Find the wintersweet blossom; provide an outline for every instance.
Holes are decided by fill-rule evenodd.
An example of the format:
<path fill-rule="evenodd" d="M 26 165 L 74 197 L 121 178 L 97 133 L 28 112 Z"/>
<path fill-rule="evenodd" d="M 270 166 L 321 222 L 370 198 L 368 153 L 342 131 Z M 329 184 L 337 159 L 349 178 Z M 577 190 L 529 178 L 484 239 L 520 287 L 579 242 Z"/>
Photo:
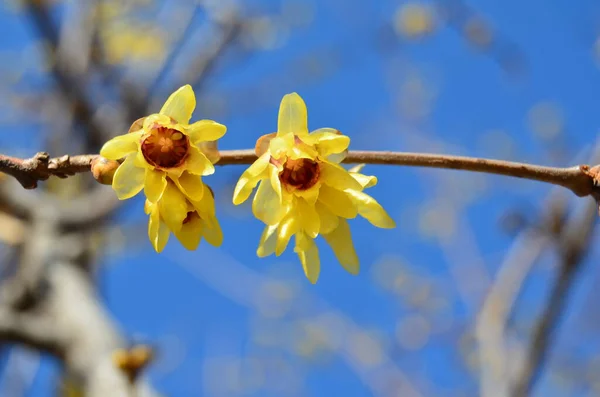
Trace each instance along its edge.
<path fill-rule="evenodd" d="M 221 228 L 215 214 L 215 204 L 212 192 L 208 186 L 204 185 L 207 191 L 202 194 L 200 200 L 193 200 L 183 194 L 173 182 L 169 181 L 161 198 L 154 203 L 146 199 L 145 212 L 149 215 L 148 234 L 151 243 L 155 250 L 160 253 L 167 244 L 171 231 L 185 248 L 189 250 L 195 250 L 203 237 L 210 244 L 214 246 L 220 246 L 223 239 Z"/>
<path fill-rule="evenodd" d="M 331 247 L 342 266 L 353 275 L 359 272 L 359 263 L 352 241 L 347 220 L 360 215 L 377 227 L 394 228 L 395 223 L 376 200 L 362 191 L 376 183 L 376 178 L 360 174 L 357 169 L 350 172 L 339 165 L 347 151 L 351 139 L 332 128 L 322 128 L 309 133 L 307 125 L 307 110 L 304 102 L 298 94 L 292 93 L 284 96 L 280 105 L 277 132 L 263 137 L 258 141 L 256 149 L 258 158 L 241 176 L 235 188 L 232 202 L 237 205 L 247 200 L 254 189 L 258 185 L 252 204 L 254 216 L 266 224 L 257 252 L 258 256 L 263 257 L 274 253 L 278 256 L 285 250 L 292 236 L 295 236 L 295 249 L 307 277 L 313 284 L 317 281 L 320 271 L 319 251 L 313 239 L 321 234 Z"/>
<path fill-rule="evenodd" d="M 189 125 L 189 122 L 196 105 L 195 95 L 190 85 L 185 85 L 172 94 L 165 103 L 159 113 L 150 115 L 134 123 L 129 133 L 113 138 L 104 145 L 100 152 L 101 156 L 111 160 L 123 160 L 114 175 L 112 186 L 120 200 L 132 198 L 143 189 L 148 200 L 152 203 L 159 202 L 170 180 L 185 194 L 193 200 L 200 200 L 204 191 L 201 176 L 215 173 L 213 163 L 219 160 L 215 142 L 225 134 L 227 127 L 212 120 L 201 120 Z"/>

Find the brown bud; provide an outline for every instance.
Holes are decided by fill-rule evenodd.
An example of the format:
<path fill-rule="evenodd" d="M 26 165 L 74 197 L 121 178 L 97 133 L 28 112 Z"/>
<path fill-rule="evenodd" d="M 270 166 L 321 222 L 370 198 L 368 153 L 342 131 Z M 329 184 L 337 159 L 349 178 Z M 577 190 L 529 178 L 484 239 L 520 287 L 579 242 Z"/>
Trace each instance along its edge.
<path fill-rule="evenodd" d="M 101 156 L 98 156 L 92 160 L 91 165 L 91 170 L 94 177 L 99 183 L 107 185 L 111 185 L 115 172 L 120 164 L 118 161 L 113 160 L 109 160 Z"/>
<path fill-rule="evenodd" d="M 146 117 L 143 117 L 136 120 L 136 121 L 132 123 L 131 127 L 130 127 L 128 132 L 134 132 L 139 130 L 143 128 L 143 123 Z"/>
<path fill-rule="evenodd" d="M 260 137 L 259 138 L 256 142 L 255 149 L 255 154 L 259 157 L 268 151 L 270 142 L 270 141 L 278 134 L 274 132 L 274 133 L 267 134 Z"/>

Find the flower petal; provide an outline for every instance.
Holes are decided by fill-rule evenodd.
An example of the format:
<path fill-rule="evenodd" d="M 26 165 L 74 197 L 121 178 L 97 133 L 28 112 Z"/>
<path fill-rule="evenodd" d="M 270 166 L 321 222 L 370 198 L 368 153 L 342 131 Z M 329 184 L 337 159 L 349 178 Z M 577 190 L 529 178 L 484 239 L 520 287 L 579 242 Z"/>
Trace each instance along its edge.
<path fill-rule="evenodd" d="M 323 183 L 339 190 L 353 189 L 356 190 L 362 190 L 362 186 L 350 175 L 348 171 L 339 165 L 324 161 L 319 163 L 320 169 L 320 179 Z"/>
<path fill-rule="evenodd" d="M 192 88 L 189 84 L 183 86 L 169 96 L 169 97 L 161 109 L 159 114 L 173 118 L 177 122 L 181 124 L 188 124 L 196 105 L 195 95 Z"/>
<path fill-rule="evenodd" d="M 144 168 L 135 167 L 135 154 L 128 155 L 125 160 L 117 169 L 114 175 L 112 186 L 120 200 L 124 200 L 133 197 L 142 190 L 144 186 L 145 172 Z"/>
<path fill-rule="evenodd" d="M 305 274 L 309 281 L 313 284 L 317 282 L 320 272 L 320 260 L 317 246 L 314 241 L 303 233 L 298 233 L 296 236 L 296 245 L 294 250 L 298 255 L 303 267 Z"/>
<path fill-rule="evenodd" d="M 306 106 L 302 98 L 296 93 L 292 93 L 284 96 L 280 104 L 278 123 L 278 135 L 284 135 L 288 133 L 292 133 L 299 136 L 308 134 L 307 121 L 307 111 Z"/>
<path fill-rule="evenodd" d="M 270 169 L 270 182 L 273 189 L 277 195 L 279 199 L 280 202 L 282 202 L 283 198 L 281 186 L 281 182 L 279 178 L 279 174 L 280 172 L 278 168 L 276 167 L 269 167 Z"/>
<path fill-rule="evenodd" d="M 203 232 L 203 236 L 209 244 L 214 245 L 212 246 L 218 247 L 222 244 L 223 240 L 223 236 L 221 228 L 216 217 L 212 216 L 207 220 L 203 219 L 204 227 Z"/>
<path fill-rule="evenodd" d="M 100 151 L 100 155 L 111 160 L 118 160 L 128 155 L 129 154 L 138 150 L 138 145 L 142 137 L 143 131 L 137 131 L 139 132 L 129 133 L 115 137 L 105 143 Z"/>
<path fill-rule="evenodd" d="M 202 220 L 198 217 L 193 217 L 190 221 L 182 225 L 181 230 L 174 232 L 175 236 L 186 249 L 191 250 L 195 250 L 198 246 L 200 242 L 202 235 L 203 229 Z"/>
<path fill-rule="evenodd" d="M 168 241 L 169 237 L 169 230 L 166 224 L 161 221 L 158 206 L 154 206 L 150 214 L 148 228 L 148 235 L 151 243 L 155 251 L 159 253 L 163 251 Z"/>
<path fill-rule="evenodd" d="M 177 178 L 171 178 L 177 186 L 182 192 L 186 196 L 193 201 L 199 201 L 203 198 L 204 192 L 204 184 L 200 176 L 191 174 L 185 171 Z"/>
<path fill-rule="evenodd" d="M 356 205 L 345 192 L 333 188 L 323 184 L 320 189 L 318 201 L 325 205 L 332 213 L 343 218 L 352 219 L 359 213 Z"/>
<path fill-rule="evenodd" d="M 268 168 L 270 156 L 269 153 L 266 153 L 259 157 L 249 168 L 245 170 L 238 181 L 234 190 L 233 199 L 233 204 L 238 205 L 247 200 L 257 183 L 261 180 L 263 172 Z"/>
<path fill-rule="evenodd" d="M 294 193 L 296 196 L 301 197 L 305 200 L 311 205 L 314 205 L 317 201 L 319 195 L 320 187 L 321 189 L 321 184 L 322 183 L 318 182 L 317 183 L 308 189 L 304 190 L 295 190 Z"/>
<path fill-rule="evenodd" d="M 350 229 L 348 223 L 345 219 L 340 219 L 339 222 L 338 227 L 334 229 L 331 233 L 323 234 L 323 237 L 333 250 L 340 264 L 350 273 L 356 275 L 359 271 L 359 261 L 353 245 Z"/>
<path fill-rule="evenodd" d="M 184 166 L 187 171 L 193 174 L 200 175 L 204 175 L 204 176 L 213 174 L 215 170 L 213 165 L 209 159 L 195 146 L 191 146 L 189 150 L 188 156 L 185 161 Z"/>
<path fill-rule="evenodd" d="M 275 251 L 276 256 L 281 255 L 285 250 L 287 246 L 292 235 L 293 235 L 299 231 L 299 225 L 298 218 L 295 216 L 288 215 L 281 222 L 277 231 L 277 239 Z"/>
<path fill-rule="evenodd" d="M 332 213 L 326 206 L 319 202 L 317 202 L 315 208 L 319 216 L 320 220 L 320 233 L 323 234 L 329 233 L 334 230 L 337 226 L 340 218 Z"/>
<path fill-rule="evenodd" d="M 316 210 L 314 205 L 308 204 L 305 200 L 301 198 L 297 198 L 297 210 L 303 231 L 311 238 L 316 238 L 319 233 L 320 227 L 320 219 L 319 215 Z"/>
<path fill-rule="evenodd" d="M 167 184 L 166 175 L 164 171 L 158 170 L 154 170 L 147 168 L 145 174 L 144 188 L 144 192 L 147 198 L 150 202 L 155 203 L 161 198 Z"/>
<path fill-rule="evenodd" d="M 273 225 L 279 222 L 284 215 L 285 215 L 286 209 L 276 192 L 268 180 L 262 180 L 253 199 L 252 210 L 256 218 L 268 225 Z"/>
<path fill-rule="evenodd" d="M 277 238 L 277 232 L 278 225 L 274 225 L 270 226 L 266 226 L 262 234 L 257 251 L 257 256 L 262 258 L 270 255 L 274 253 L 276 248 Z"/>
<path fill-rule="evenodd" d="M 346 192 L 358 208 L 358 213 L 376 227 L 385 228 L 394 228 L 396 225 L 393 219 L 391 219 L 387 213 L 379 203 L 372 197 L 362 192 L 353 190 L 348 190 Z"/>
<path fill-rule="evenodd" d="M 200 143 L 210 141 L 215 141 L 222 137 L 226 132 L 226 127 L 221 124 L 211 120 L 200 120 L 188 126 L 185 130 L 186 134 L 189 136 L 190 140 L 193 144 L 198 146 Z"/>
<path fill-rule="evenodd" d="M 182 229 L 183 221 L 187 216 L 188 210 L 188 204 L 183 194 L 172 183 L 168 183 L 161 199 L 158 203 L 161 216 L 164 221 L 172 231 L 178 231 Z"/>
<path fill-rule="evenodd" d="M 314 143 L 316 146 L 320 156 L 325 157 L 335 154 L 341 153 L 347 150 L 350 143 L 350 139 L 348 136 L 340 134 L 337 130 L 327 128 L 323 128 L 312 132 L 310 136 L 314 138 Z"/>
<path fill-rule="evenodd" d="M 378 181 L 377 177 L 375 176 L 368 176 L 360 173 L 350 172 L 350 174 L 356 181 L 360 183 L 363 188 L 368 188 L 376 185 Z"/>

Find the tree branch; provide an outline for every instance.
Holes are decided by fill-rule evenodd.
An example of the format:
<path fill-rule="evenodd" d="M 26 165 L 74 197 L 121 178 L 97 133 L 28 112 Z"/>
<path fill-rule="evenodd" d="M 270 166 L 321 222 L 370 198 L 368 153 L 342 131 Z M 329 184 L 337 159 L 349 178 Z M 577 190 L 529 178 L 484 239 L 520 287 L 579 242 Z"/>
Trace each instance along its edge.
<path fill-rule="evenodd" d="M 564 187 L 581 197 L 591 195 L 597 198 L 600 194 L 598 187 L 598 167 L 592 167 L 585 165 L 570 167 L 552 167 L 523 163 L 491 159 L 439 154 L 376 151 L 350 151 L 342 163 L 359 163 L 389 165 L 413 166 L 470 171 L 515 177 L 548 183 Z M 51 159 L 47 153 L 40 152 L 30 159 L 22 159 L 0 155 L 0 171 L 15 177 L 26 189 L 36 188 L 38 180 L 44 180 L 53 175 L 63 178 L 78 173 L 90 171 L 90 163 L 99 155 L 79 155 L 71 157 L 67 155 Z M 228 150 L 220 152 L 221 159 L 215 165 L 245 165 L 253 163 L 257 157 L 252 149 L 246 150 Z"/>
<path fill-rule="evenodd" d="M 0 155 L 0 171 L 16 178 L 25 189 L 32 189 L 37 187 L 37 181 L 46 180 L 52 175 L 63 178 L 79 173 L 90 171 L 90 166 L 91 162 L 97 155 L 80 155 L 72 157 L 66 155 L 55 158 L 50 158 L 49 154 L 44 152 L 40 152 L 28 159 L 23 159 Z"/>
<path fill-rule="evenodd" d="M 590 242 L 593 236 L 596 207 L 587 204 L 578 215 L 573 217 L 559 237 L 558 243 L 560 254 L 560 266 L 557 277 L 551 288 L 550 294 L 541 315 L 534 325 L 531 337 L 531 342 L 525 354 L 525 361 L 512 389 L 512 396 L 519 397 L 524 397 L 528 396 L 544 365 L 551 346 L 555 330 L 566 308 L 568 297 L 577 273 L 583 264 L 583 260 L 591 248 Z"/>

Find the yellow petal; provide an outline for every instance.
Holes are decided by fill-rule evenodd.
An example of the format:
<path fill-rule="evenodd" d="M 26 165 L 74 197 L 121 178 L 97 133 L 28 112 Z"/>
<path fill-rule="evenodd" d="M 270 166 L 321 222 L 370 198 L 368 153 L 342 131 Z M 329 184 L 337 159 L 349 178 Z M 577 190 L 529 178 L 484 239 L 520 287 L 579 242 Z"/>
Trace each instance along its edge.
<path fill-rule="evenodd" d="M 233 204 L 238 205 L 246 201 L 249 196 L 256 185 L 261 179 L 263 173 L 269 164 L 270 157 L 269 153 L 266 153 L 261 156 L 247 169 L 243 173 L 238 181 L 234 190 L 233 199 Z"/>
<path fill-rule="evenodd" d="M 150 115 L 144 119 L 142 125 L 144 131 L 149 132 L 158 126 L 162 126 L 164 127 L 176 129 L 182 132 L 182 128 L 176 123 L 174 124 L 172 119 L 168 115 L 155 113 L 155 114 Z"/>
<path fill-rule="evenodd" d="M 145 214 L 148 215 L 152 212 L 153 209 L 156 204 L 152 203 L 148 200 L 145 200 L 144 209 Z"/>
<path fill-rule="evenodd" d="M 335 154 L 341 153 L 347 150 L 350 143 L 350 139 L 348 136 L 339 134 L 337 130 L 333 130 L 328 128 L 324 128 L 312 132 L 310 136 L 314 136 L 315 142 L 320 156 L 325 157 Z"/>
<path fill-rule="evenodd" d="M 197 147 L 191 146 L 189 149 L 188 157 L 186 158 L 184 166 L 187 171 L 193 174 L 200 175 L 204 175 L 204 176 L 213 174 L 215 170 L 213 165 L 210 161 Z"/>
<path fill-rule="evenodd" d="M 275 251 L 276 256 L 281 255 L 285 250 L 287 246 L 292 235 L 293 235 L 299 231 L 299 223 L 297 217 L 293 216 L 287 216 L 281 222 L 277 231 L 277 239 Z"/>
<path fill-rule="evenodd" d="M 201 200 L 204 194 L 204 185 L 200 176 L 191 174 L 185 171 L 177 178 L 172 178 L 175 183 L 185 196 L 187 196 L 190 200 L 197 201 Z"/>
<path fill-rule="evenodd" d="M 303 233 L 298 233 L 296 236 L 296 246 L 294 251 L 297 253 L 302 264 L 305 274 L 309 281 L 313 284 L 317 282 L 320 272 L 320 260 L 317 246 L 314 241 Z"/>
<path fill-rule="evenodd" d="M 144 186 L 145 170 L 135 166 L 135 154 L 128 155 L 125 160 L 117 169 L 114 175 L 112 186 L 120 200 L 124 200 L 132 197 L 141 191 Z"/>
<path fill-rule="evenodd" d="M 352 172 L 350 172 L 350 174 L 356 181 L 360 183 L 363 188 L 368 188 L 376 185 L 378 181 L 376 176 L 368 176 L 363 174 Z"/>
<path fill-rule="evenodd" d="M 174 232 L 175 236 L 186 249 L 191 250 L 195 250 L 198 246 L 200 242 L 202 235 L 202 220 L 194 216 L 190 221 L 182 225 L 181 230 Z"/>
<path fill-rule="evenodd" d="M 326 241 L 332 248 L 340 264 L 351 274 L 358 274 L 359 270 L 359 261 L 355 251 L 348 222 L 341 218 L 339 221 L 338 227 L 328 234 L 322 234 Z"/>
<path fill-rule="evenodd" d="M 161 198 L 167 184 L 166 176 L 165 172 L 158 170 L 153 170 L 147 168 L 145 174 L 144 188 L 144 192 L 147 198 L 150 202 L 155 203 Z"/>
<path fill-rule="evenodd" d="M 323 234 L 329 233 L 338 226 L 338 223 L 340 218 L 332 213 L 326 206 L 319 202 L 317 202 L 315 208 L 319 216 L 320 220 L 320 233 Z"/>
<path fill-rule="evenodd" d="M 273 138 L 269 141 L 269 148 L 268 150 L 273 157 L 277 159 L 285 159 L 282 157 L 286 156 L 287 157 L 289 153 L 291 153 L 295 145 L 294 135 L 288 134 L 289 135 L 277 136 Z"/>
<path fill-rule="evenodd" d="M 130 133 L 118 136 L 110 140 L 104 144 L 100 152 L 100 155 L 111 160 L 118 160 L 128 155 L 129 154 L 138 150 L 138 145 L 142 137 L 143 131 L 132 133 Z"/>
<path fill-rule="evenodd" d="M 222 244 L 223 236 L 221 228 L 216 218 L 217 217 L 211 217 L 207 220 L 203 220 L 204 226 L 203 232 L 203 236 L 209 244 L 214 245 L 212 246 L 218 247 Z"/>
<path fill-rule="evenodd" d="M 308 134 L 307 121 L 307 111 L 306 106 L 302 98 L 296 93 L 292 93 L 284 96 L 280 104 L 278 123 L 278 135 L 284 135 L 288 133 L 292 133 L 296 135 L 303 135 Z"/>
<path fill-rule="evenodd" d="M 320 191 L 318 201 L 324 205 L 335 215 L 349 219 L 356 217 L 358 210 L 356 205 L 348 196 L 345 192 L 333 188 L 326 185 L 322 185 Z"/>
<path fill-rule="evenodd" d="M 150 214 L 148 228 L 148 235 L 151 243 L 156 252 L 161 253 L 168 242 L 169 236 L 169 230 L 166 224 L 161 221 L 158 208 L 159 207 L 155 206 Z"/>
<path fill-rule="evenodd" d="M 278 168 L 274 166 L 273 167 L 269 167 L 270 171 L 270 182 L 273 189 L 277 195 L 279 199 L 280 203 L 283 199 L 283 198 L 281 186 L 281 182 L 279 178 L 279 174 L 280 172 Z"/>
<path fill-rule="evenodd" d="M 210 141 L 215 141 L 222 137 L 226 132 L 226 127 L 221 124 L 211 120 L 201 120 L 189 125 L 186 129 L 186 133 L 189 137 L 191 142 L 195 145 L 198 146 L 200 143 Z"/>
<path fill-rule="evenodd" d="M 358 213 L 376 227 L 385 228 L 393 228 L 396 226 L 394 220 L 390 218 L 388 214 L 378 202 L 370 196 L 362 192 L 358 191 L 348 190 L 346 192 L 358 208 Z"/>
<path fill-rule="evenodd" d="M 323 183 L 339 190 L 351 189 L 358 190 L 362 190 L 362 186 L 349 173 L 349 172 L 339 165 L 327 162 L 319 162 L 320 170 L 320 179 Z"/>
<path fill-rule="evenodd" d="M 360 173 L 362 170 L 366 165 L 365 163 L 361 163 L 354 166 L 349 169 L 348 172 L 353 173 Z"/>
<path fill-rule="evenodd" d="M 297 206 L 298 215 L 300 220 L 302 229 L 308 236 L 312 238 L 316 238 L 319 233 L 320 227 L 320 218 L 314 205 L 310 205 L 303 198 L 298 198 L 296 202 Z"/>
<path fill-rule="evenodd" d="M 134 162 L 134 163 L 137 167 L 154 169 L 155 167 L 149 164 L 144 157 L 142 151 L 141 153 L 141 150 L 136 153 L 131 155 L 135 157 Z"/>
<path fill-rule="evenodd" d="M 282 203 L 279 197 L 268 180 L 264 180 L 260 183 L 253 201 L 252 208 L 254 216 L 268 225 L 273 225 L 280 221 L 285 214 L 286 207 Z"/>
<path fill-rule="evenodd" d="M 276 233 L 278 225 L 274 225 L 272 226 L 266 226 L 262 234 L 257 251 L 257 256 L 262 258 L 270 255 L 274 253 L 275 251 L 277 239 L 277 233 Z"/>
<path fill-rule="evenodd" d="M 170 95 L 160 111 L 160 114 L 173 118 L 177 122 L 181 124 L 188 124 L 196 105 L 196 102 L 194 92 L 190 85 L 185 85 Z"/>
<path fill-rule="evenodd" d="M 205 191 L 203 195 L 201 200 L 192 201 L 192 204 L 196 211 L 200 214 L 203 219 L 209 219 L 206 215 L 215 216 L 215 204 L 213 196 L 208 190 L 206 185 L 204 185 Z"/>
<path fill-rule="evenodd" d="M 293 194 L 299 197 L 301 197 L 305 200 L 311 205 L 314 205 L 317 201 L 321 185 L 321 184 L 322 183 L 318 182 L 317 183 L 308 189 L 304 190 L 295 190 Z"/>
<path fill-rule="evenodd" d="M 176 188 L 174 184 L 168 183 L 161 199 L 158 203 L 161 216 L 164 221 L 172 231 L 178 231 L 182 228 L 183 220 L 186 218 L 188 210 L 188 204 L 183 194 Z"/>

